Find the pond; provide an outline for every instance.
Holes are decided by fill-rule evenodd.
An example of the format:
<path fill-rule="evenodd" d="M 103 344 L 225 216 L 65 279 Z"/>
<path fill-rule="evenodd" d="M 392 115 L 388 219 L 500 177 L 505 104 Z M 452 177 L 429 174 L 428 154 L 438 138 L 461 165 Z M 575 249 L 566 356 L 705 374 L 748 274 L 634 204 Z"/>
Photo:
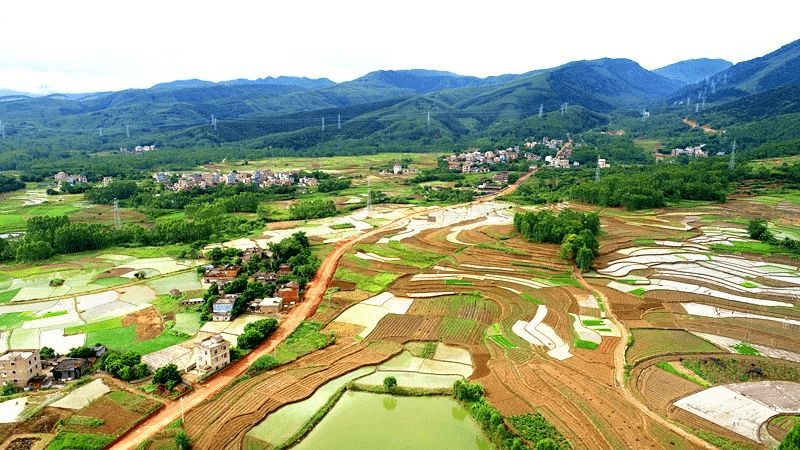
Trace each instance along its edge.
<path fill-rule="evenodd" d="M 347 391 L 335 406 L 324 418 L 293 450 L 339 449 L 358 450 L 429 450 L 488 450 L 494 448 L 483 435 L 479 426 L 459 403 L 448 397 L 402 397 L 371 393 Z"/>

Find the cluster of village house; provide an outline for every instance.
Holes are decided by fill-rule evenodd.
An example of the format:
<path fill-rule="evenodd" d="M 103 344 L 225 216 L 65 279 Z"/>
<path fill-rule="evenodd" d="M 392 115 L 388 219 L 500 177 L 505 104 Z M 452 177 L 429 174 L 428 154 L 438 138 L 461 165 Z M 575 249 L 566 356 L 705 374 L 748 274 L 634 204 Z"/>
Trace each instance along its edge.
<path fill-rule="evenodd" d="M 65 183 L 71 185 L 77 184 L 88 183 L 87 177 L 83 175 L 72 175 L 64 171 L 54 174 L 54 178 L 59 188 Z M 107 176 L 102 178 L 102 185 L 107 186 L 114 178 Z"/>
<path fill-rule="evenodd" d="M 0 355 L 0 384 L 12 383 L 16 388 L 35 389 L 56 385 L 60 385 L 79 378 L 88 372 L 92 364 L 102 357 L 107 351 L 104 345 L 90 347 L 96 352 L 91 358 L 58 357 L 48 360 L 41 360 L 40 349 L 29 349 L 9 350 Z M 186 370 L 196 370 L 200 372 L 211 372 L 227 366 L 230 362 L 230 343 L 219 334 L 205 338 L 195 343 L 194 356 L 194 363 Z M 150 367 L 151 371 L 158 367 Z"/>
<path fill-rule="evenodd" d="M 379 173 L 382 175 L 391 175 L 389 174 L 398 175 L 402 175 L 415 174 L 417 169 L 405 167 L 398 163 L 395 163 L 392 168 L 392 171 L 390 172 L 387 170 L 381 170 Z"/>
<path fill-rule="evenodd" d="M 158 172 L 152 175 L 155 181 L 164 185 L 166 189 L 178 191 L 196 188 L 205 188 L 221 184 L 231 185 L 238 184 L 254 184 L 261 187 L 278 186 L 290 186 L 296 184 L 302 186 L 314 187 L 319 185 L 318 179 L 311 177 L 297 177 L 297 172 L 273 172 L 269 170 L 257 170 L 253 172 L 231 172 L 224 174 L 217 172 L 205 172 L 183 173 L 175 183 L 170 182 L 172 174 L 164 172 Z"/>
<path fill-rule="evenodd" d="M 513 147 L 484 151 L 477 148 L 471 148 L 461 153 L 452 155 L 445 158 L 450 170 L 459 170 L 463 173 L 478 173 L 489 172 L 491 164 L 502 163 L 510 163 L 522 158 L 529 162 L 540 161 L 541 157 L 535 152 L 520 152 L 520 146 Z M 573 149 L 580 147 L 581 143 L 575 143 L 570 139 L 566 141 L 544 138 L 540 141 L 526 141 L 523 148 L 531 150 L 538 145 L 542 145 L 556 152 L 555 156 L 547 155 L 544 160 L 550 167 L 567 168 L 580 165 L 577 161 L 570 163 L 569 159 L 572 155 Z M 603 168 L 608 167 L 603 159 Z"/>
<path fill-rule="evenodd" d="M 278 314 L 285 308 L 290 308 L 300 301 L 299 294 L 299 283 L 295 281 L 290 281 L 276 286 L 275 296 L 271 298 L 256 299 L 248 305 L 248 311 L 261 314 Z M 241 271 L 241 266 L 232 264 L 221 266 L 208 266 L 201 280 L 207 285 L 216 284 L 221 291 L 229 283 L 237 278 Z M 212 305 L 212 321 L 231 321 L 233 317 L 232 311 L 239 294 L 224 294 Z M 276 283 L 280 277 L 291 275 L 292 270 L 289 264 L 281 263 L 277 272 L 257 272 L 249 277 L 250 281 L 265 283 Z M 268 250 L 253 247 L 246 249 L 241 262 L 246 263 L 256 255 L 266 260 L 271 259 L 274 255 Z M 184 300 L 184 304 L 201 303 L 203 299 Z"/>
<path fill-rule="evenodd" d="M 146 145 L 144 146 L 136 146 L 133 150 L 129 150 L 126 148 L 120 148 L 120 154 L 140 155 L 146 152 L 158 149 L 153 145 Z"/>
<path fill-rule="evenodd" d="M 670 155 L 673 156 L 686 155 L 698 157 L 708 157 L 708 152 L 703 150 L 706 144 L 700 144 L 702 145 L 691 147 L 693 146 L 688 146 L 683 149 L 675 148 L 670 151 Z"/>

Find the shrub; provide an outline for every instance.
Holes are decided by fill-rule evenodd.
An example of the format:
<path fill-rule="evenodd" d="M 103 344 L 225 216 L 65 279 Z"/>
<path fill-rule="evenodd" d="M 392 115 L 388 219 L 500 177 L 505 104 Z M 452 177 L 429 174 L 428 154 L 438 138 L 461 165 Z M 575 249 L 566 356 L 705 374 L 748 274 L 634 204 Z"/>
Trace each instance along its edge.
<path fill-rule="evenodd" d="M 393 376 L 389 376 L 385 378 L 384 377 L 383 384 L 384 388 L 388 391 L 391 391 L 398 386 L 397 379 Z"/>

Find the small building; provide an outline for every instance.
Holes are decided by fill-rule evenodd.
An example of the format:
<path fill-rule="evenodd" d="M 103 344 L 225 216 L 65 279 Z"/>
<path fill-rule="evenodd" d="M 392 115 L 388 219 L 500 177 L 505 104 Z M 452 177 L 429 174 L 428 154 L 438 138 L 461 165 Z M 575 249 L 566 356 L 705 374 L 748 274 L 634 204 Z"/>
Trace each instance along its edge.
<path fill-rule="evenodd" d="M 174 297 L 178 297 L 182 296 L 182 291 L 178 290 L 180 289 L 173 288 L 169 290 L 169 294 Z"/>
<path fill-rule="evenodd" d="M 282 276 L 291 275 L 292 271 L 291 266 L 287 263 L 282 263 L 279 265 L 279 269 L 277 273 L 278 277 Z"/>
<path fill-rule="evenodd" d="M 193 298 L 189 299 L 183 300 L 180 303 L 181 306 L 193 306 L 202 304 L 206 301 L 202 298 Z"/>
<path fill-rule="evenodd" d="M 221 369 L 230 363 L 230 351 L 229 353 L 230 344 L 219 333 L 196 343 L 195 349 L 196 357 L 196 366 L 198 370 L 205 372 L 209 372 Z"/>
<path fill-rule="evenodd" d="M 240 266 L 228 264 L 220 267 L 214 267 L 206 271 L 203 276 L 203 283 L 216 283 L 233 281 L 238 275 L 240 271 Z"/>
<path fill-rule="evenodd" d="M 271 298 L 265 298 L 261 300 L 258 304 L 258 312 L 264 314 L 276 314 L 280 313 L 283 307 L 283 298 L 279 297 L 273 297 Z"/>
<path fill-rule="evenodd" d="M 52 375 L 55 380 L 68 381 L 80 378 L 88 369 L 88 364 L 85 359 L 77 358 L 65 358 L 58 362 L 58 363 L 52 370 Z"/>
<path fill-rule="evenodd" d="M 243 263 L 249 262 L 253 257 L 258 256 L 260 259 L 265 260 L 271 259 L 273 255 L 273 252 L 256 247 L 246 248 L 243 253 L 242 260 Z"/>
<path fill-rule="evenodd" d="M 212 307 L 212 321 L 232 321 L 232 312 L 234 304 L 239 295 L 236 294 L 228 294 L 215 301 Z"/>
<path fill-rule="evenodd" d="M 19 350 L 7 351 L 0 356 L 0 385 L 10 381 L 16 386 L 22 388 L 28 385 L 29 380 L 34 377 L 42 375 L 42 365 L 38 349 L 32 349 L 28 350 Z"/>
<path fill-rule="evenodd" d="M 249 278 L 253 281 L 263 283 L 275 283 L 279 277 L 276 273 L 272 272 L 266 273 L 268 272 L 256 272 Z"/>
<path fill-rule="evenodd" d="M 296 280 L 283 285 L 279 290 L 278 288 L 277 296 L 283 300 L 283 305 L 288 305 L 294 303 L 299 302 L 299 284 Z"/>
<path fill-rule="evenodd" d="M 94 345 L 96 346 L 92 346 L 92 348 L 95 352 L 95 357 L 99 359 L 100 358 L 107 352 L 107 348 L 103 345 Z"/>

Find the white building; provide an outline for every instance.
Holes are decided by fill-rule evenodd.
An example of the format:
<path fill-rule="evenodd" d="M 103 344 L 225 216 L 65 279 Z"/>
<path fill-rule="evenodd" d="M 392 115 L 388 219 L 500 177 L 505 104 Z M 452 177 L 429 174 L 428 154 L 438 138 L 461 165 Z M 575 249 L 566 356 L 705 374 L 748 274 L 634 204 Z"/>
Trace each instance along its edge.
<path fill-rule="evenodd" d="M 30 350 L 21 350 L 7 351 L 0 356 L 0 383 L 4 384 L 9 381 L 18 387 L 25 387 L 32 377 L 41 375 L 42 367 L 38 349 L 32 349 Z"/>
<path fill-rule="evenodd" d="M 195 349 L 196 351 L 196 365 L 197 369 L 206 372 L 210 372 L 218 370 L 226 366 L 230 363 L 230 344 L 219 333 L 196 343 Z"/>

